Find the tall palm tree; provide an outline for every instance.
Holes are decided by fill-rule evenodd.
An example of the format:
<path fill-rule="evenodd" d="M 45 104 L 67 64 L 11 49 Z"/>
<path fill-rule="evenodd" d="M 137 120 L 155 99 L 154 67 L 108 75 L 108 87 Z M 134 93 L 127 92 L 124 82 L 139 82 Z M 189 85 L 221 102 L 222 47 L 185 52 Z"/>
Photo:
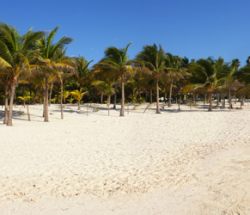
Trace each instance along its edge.
<path fill-rule="evenodd" d="M 71 58 L 66 56 L 66 51 L 65 49 L 61 49 L 59 50 L 58 50 L 56 58 L 57 58 L 56 63 L 55 71 L 56 71 L 55 75 L 55 79 L 58 80 L 59 80 L 60 86 L 60 105 L 61 119 L 64 119 L 63 108 L 64 110 L 63 103 L 65 97 L 64 88 L 64 80 L 74 75 L 75 68 L 74 67 L 74 59 Z M 53 75 L 52 76 L 53 78 Z"/>
<path fill-rule="evenodd" d="M 105 56 L 97 65 L 98 68 L 102 70 L 106 70 L 108 69 L 113 72 L 116 76 L 117 80 L 119 80 L 121 87 L 121 103 L 120 116 L 124 116 L 125 108 L 125 83 L 127 78 L 127 74 L 132 71 L 132 67 L 130 66 L 130 62 L 128 56 L 128 49 L 131 44 L 129 43 L 125 48 L 121 48 L 121 49 L 114 47 L 110 47 L 105 50 Z"/>
<path fill-rule="evenodd" d="M 4 115 L 3 124 L 7 124 L 8 114 L 8 105 L 9 89 L 9 81 L 10 79 L 8 71 L 9 66 L 4 62 L 2 61 L 1 65 L 0 66 L 0 82 L 1 86 L 4 86 L 2 90 L 4 91 L 4 96 L 3 94 L 4 102 Z M 1 56 L 0 58 L 0 63 L 1 61 Z"/>
<path fill-rule="evenodd" d="M 250 97 L 250 57 L 248 57 L 247 64 L 240 69 L 236 76 L 237 79 L 243 84 L 244 84 L 244 88 L 243 86 L 242 89 L 239 90 L 238 94 L 240 94 L 242 96 L 246 97 Z"/>
<path fill-rule="evenodd" d="M 117 80 L 118 78 L 117 73 L 109 69 L 109 67 L 103 66 L 102 62 L 99 64 L 98 62 L 97 64 L 93 66 L 92 73 L 92 84 L 101 94 L 101 104 L 102 102 L 102 95 L 106 95 L 108 98 L 107 97 L 108 111 L 111 100 L 111 96 L 115 94 L 116 93 L 115 90 L 117 84 Z"/>
<path fill-rule="evenodd" d="M 226 71 L 225 75 L 224 73 L 224 78 L 225 86 L 228 91 L 228 98 L 229 108 L 232 109 L 232 94 L 233 86 L 235 82 L 237 73 L 240 65 L 240 63 L 238 59 L 233 59 L 231 63 L 227 70 Z"/>
<path fill-rule="evenodd" d="M 174 88 L 175 83 L 183 79 L 188 75 L 187 70 L 187 68 L 185 68 L 185 64 L 183 59 L 177 56 L 174 56 L 170 54 L 167 54 L 166 62 L 167 68 L 166 76 L 167 80 L 167 84 L 169 84 L 169 90 L 168 103 L 168 107 L 172 106 L 171 105 L 172 99 L 173 86 Z"/>
<path fill-rule="evenodd" d="M 215 61 L 210 58 L 206 59 L 201 59 L 196 62 L 192 62 L 189 67 L 190 72 L 191 70 L 192 76 L 191 81 L 192 81 L 191 85 L 194 87 L 191 89 L 205 89 L 208 95 L 209 104 L 208 111 L 212 111 L 212 95 L 222 84 L 222 80 L 220 77 L 223 72 L 225 68 L 225 64 L 223 59 L 221 58 Z"/>
<path fill-rule="evenodd" d="M 30 61 L 33 57 L 37 51 L 37 41 L 43 36 L 43 32 L 34 32 L 30 30 L 26 34 L 22 35 L 17 32 L 14 28 L 6 24 L 2 23 L 0 25 L 0 63 L 1 67 L 5 67 L 5 71 L 7 74 L 8 80 L 6 88 L 7 91 L 6 96 L 8 95 L 8 101 L 6 100 L 8 104 L 8 113 L 6 121 L 7 126 L 12 126 L 13 103 L 14 101 L 15 93 L 19 78 L 24 72 L 30 71 Z"/>
<path fill-rule="evenodd" d="M 62 52 L 67 44 L 71 43 L 72 39 L 68 37 L 63 36 L 65 37 L 60 38 L 57 42 L 53 42 L 58 31 L 58 27 L 57 27 L 43 37 L 39 42 L 39 46 L 40 52 L 38 56 L 37 55 L 36 64 L 38 65 L 36 68 L 37 71 L 43 74 L 44 96 L 44 121 L 47 122 L 49 121 L 48 107 L 49 87 L 49 81 L 51 76 L 56 73 L 60 70 L 68 67 L 69 65 L 63 63 L 61 57 Z"/>
<path fill-rule="evenodd" d="M 136 61 L 139 62 L 146 67 L 151 71 L 156 82 L 156 113 L 159 114 L 160 114 L 159 100 L 159 83 L 162 73 L 166 71 L 166 56 L 165 52 L 161 46 L 157 46 L 155 43 L 154 45 L 150 45 L 144 46 L 142 51 L 136 56 Z"/>

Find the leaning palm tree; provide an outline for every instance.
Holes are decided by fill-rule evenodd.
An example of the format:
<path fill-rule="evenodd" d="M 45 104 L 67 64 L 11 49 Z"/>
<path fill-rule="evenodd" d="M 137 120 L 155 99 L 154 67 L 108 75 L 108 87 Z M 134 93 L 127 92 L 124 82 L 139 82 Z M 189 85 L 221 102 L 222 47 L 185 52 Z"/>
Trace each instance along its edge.
<path fill-rule="evenodd" d="M 165 52 L 161 46 L 158 47 L 158 46 L 154 44 L 155 45 L 149 45 L 145 46 L 141 52 L 137 55 L 136 60 L 136 61 L 140 63 L 146 67 L 151 71 L 156 82 L 156 113 L 159 114 L 160 114 L 159 100 L 159 83 L 162 73 L 166 71 L 166 56 Z"/>
<path fill-rule="evenodd" d="M 49 121 L 48 107 L 49 89 L 49 82 L 50 78 L 61 70 L 69 67 L 69 65 L 62 62 L 62 53 L 66 45 L 72 42 L 72 39 L 68 37 L 63 37 L 56 42 L 54 44 L 53 41 L 58 31 L 58 27 L 56 27 L 39 41 L 39 47 L 40 51 L 38 56 L 37 57 L 35 62 L 37 66 L 35 68 L 38 72 L 43 74 L 44 97 L 44 121 L 47 122 Z"/>
<path fill-rule="evenodd" d="M 7 74 L 8 80 L 6 88 L 8 97 L 7 104 L 8 102 L 8 115 L 6 121 L 7 126 L 12 126 L 12 121 L 13 105 L 15 94 L 16 89 L 20 76 L 24 73 L 30 71 L 30 61 L 33 57 L 37 51 L 37 41 L 43 36 L 43 32 L 34 32 L 30 30 L 26 34 L 22 35 L 17 32 L 14 28 L 6 24 L 1 23 L 0 26 L 0 63 L 1 67 L 5 67 L 4 71 Z"/>
<path fill-rule="evenodd" d="M 113 72 L 116 76 L 116 79 L 119 80 L 121 87 L 121 103 L 120 116 L 124 116 L 125 104 L 125 83 L 127 78 L 127 74 L 132 71 L 132 66 L 131 68 L 128 56 L 128 49 L 130 45 L 130 43 L 124 48 L 119 49 L 115 47 L 110 47 L 105 50 L 105 56 L 96 66 L 98 69 L 103 70 L 109 70 Z"/>

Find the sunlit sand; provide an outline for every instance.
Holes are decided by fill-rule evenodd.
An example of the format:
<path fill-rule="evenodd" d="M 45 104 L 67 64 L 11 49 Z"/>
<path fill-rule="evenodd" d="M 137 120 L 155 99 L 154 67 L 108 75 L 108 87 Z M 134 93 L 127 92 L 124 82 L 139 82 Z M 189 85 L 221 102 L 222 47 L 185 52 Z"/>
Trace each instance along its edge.
<path fill-rule="evenodd" d="M 149 107 L 145 112 L 146 105 L 126 107 L 126 118 L 119 117 L 119 111 L 111 110 L 109 117 L 105 105 L 85 105 L 79 113 L 76 106 L 68 105 L 65 109 L 65 120 L 60 120 L 59 105 L 50 105 L 50 123 L 43 123 L 42 112 L 42 105 L 30 106 L 31 122 L 27 121 L 27 116 L 21 113 L 26 111 L 22 106 L 15 106 L 14 128 L 0 125 L 0 207 L 1 215 L 8 214 L 44 214 L 49 215 L 70 214 L 74 215 L 87 214 L 136 214 L 140 215 L 155 214 L 196 214 L 250 214 L 250 106 L 245 106 L 243 110 L 215 110 L 209 113 L 206 109 L 184 106 L 181 112 L 177 112 L 177 107 L 166 108 L 159 116 L 155 114 L 154 106 Z"/>

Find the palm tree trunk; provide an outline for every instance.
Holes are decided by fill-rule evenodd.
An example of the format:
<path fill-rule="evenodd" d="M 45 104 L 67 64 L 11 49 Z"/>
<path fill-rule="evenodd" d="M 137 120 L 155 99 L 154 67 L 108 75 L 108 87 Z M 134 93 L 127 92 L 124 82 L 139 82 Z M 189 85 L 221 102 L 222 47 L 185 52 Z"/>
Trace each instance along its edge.
<path fill-rule="evenodd" d="M 225 95 L 223 95 L 222 107 L 224 110 L 226 102 Z"/>
<path fill-rule="evenodd" d="M 152 95 L 153 93 L 152 94 L 152 89 L 150 89 L 150 104 L 152 104 L 153 100 L 152 96 L 153 97 Z"/>
<path fill-rule="evenodd" d="M 43 114 L 42 116 L 44 119 L 45 115 L 45 88 L 43 91 Z"/>
<path fill-rule="evenodd" d="M 124 114 L 125 110 L 124 111 L 125 107 L 125 84 L 123 80 L 122 79 L 121 85 L 121 89 L 122 93 L 121 98 L 121 103 L 120 116 L 122 116 L 123 118 Z"/>
<path fill-rule="evenodd" d="M 114 98 L 114 102 L 113 109 L 117 110 L 116 109 L 116 107 L 117 95 L 115 91 Z"/>
<path fill-rule="evenodd" d="M 51 105 L 51 101 L 53 89 L 54 83 L 53 85 L 53 81 L 50 86 L 49 99 L 49 107 Z"/>
<path fill-rule="evenodd" d="M 209 93 L 208 97 L 209 95 L 209 106 L 208 111 L 212 111 L 212 93 Z"/>
<path fill-rule="evenodd" d="M 10 97 L 9 106 L 8 116 L 7 119 L 8 117 L 7 122 L 7 126 L 11 126 L 13 125 L 12 121 L 13 111 L 13 104 L 15 95 L 16 85 L 16 81 L 15 79 L 11 85 Z"/>
<path fill-rule="evenodd" d="M 172 91 L 173 87 L 173 81 L 171 81 L 169 94 L 168 103 L 168 107 L 171 107 Z"/>
<path fill-rule="evenodd" d="M 45 84 L 44 99 L 44 122 L 49 122 L 48 106 L 48 99 L 49 89 L 48 78 L 45 78 Z"/>
<path fill-rule="evenodd" d="M 78 109 L 80 112 L 81 108 L 80 101 L 78 101 Z"/>
<path fill-rule="evenodd" d="M 63 81 L 62 78 L 60 82 L 61 84 L 61 90 L 60 103 L 61 115 L 61 119 L 64 119 L 63 110 L 63 96 L 64 92 L 63 87 Z"/>
<path fill-rule="evenodd" d="M 6 85 L 5 92 L 5 106 L 4 117 L 3 124 L 7 124 L 8 118 L 8 113 L 9 109 L 8 104 L 8 88 Z"/>
<path fill-rule="evenodd" d="M 89 104 L 90 106 L 89 102 L 87 105 L 87 109 L 86 113 L 87 111 L 87 115 L 88 117 L 89 108 Z"/>
<path fill-rule="evenodd" d="M 240 109 L 241 107 L 241 110 L 244 105 L 243 96 L 241 96 L 240 101 Z"/>
<path fill-rule="evenodd" d="M 187 104 L 187 94 L 184 94 L 183 97 L 183 103 L 186 104 Z"/>
<path fill-rule="evenodd" d="M 107 101 L 108 111 L 108 116 L 110 116 L 110 107 L 111 95 L 108 95 Z"/>
<path fill-rule="evenodd" d="M 228 94 L 228 99 L 229 105 L 229 109 L 232 109 L 233 108 L 232 105 L 231 90 L 229 87 Z"/>
<path fill-rule="evenodd" d="M 196 105 L 196 95 L 197 94 L 193 93 L 193 104 Z"/>
<path fill-rule="evenodd" d="M 157 79 L 156 84 L 156 114 L 160 114 L 159 101 L 159 82 Z"/>
<path fill-rule="evenodd" d="M 162 106 L 162 110 L 166 109 L 165 108 L 165 104 L 167 103 L 166 97 L 167 99 L 167 93 L 165 89 L 163 102 Z"/>
<path fill-rule="evenodd" d="M 100 98 L 100 103 L 103 104 L 103 93 L 101 93 Z"/>
<path fill-rule="evenodd" d="M 180 107 L 181 103 L 181 96 L 179 96 L 178 101 L 178 111 L 182 110 L 181 109 Z"/>
<path fill-rule="evenodd" d="M 26 105 L 27 111 L 28 121 L 32 121 L 31 120 L 29 109 L 29 104 Z"/>
<path fill-rule="evenodd" d="M 220 95 L 221 94 L 217 93 L 217 107 L 219 107 L 220 99 Z"/>

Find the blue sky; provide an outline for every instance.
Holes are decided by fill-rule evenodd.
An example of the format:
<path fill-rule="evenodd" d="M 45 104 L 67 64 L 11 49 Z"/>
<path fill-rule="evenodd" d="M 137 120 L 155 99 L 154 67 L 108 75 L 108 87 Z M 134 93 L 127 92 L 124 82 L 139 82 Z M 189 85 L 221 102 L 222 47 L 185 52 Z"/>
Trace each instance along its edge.
<path fill-rule="evenodd" d="M 222 56 L 228 61 L 234 58 L 239 58 L 244 64 L 246 59 L 250 54 L 250 15 L 249 11 L 250 5 L 250 0 L 122 0 L 93 0 L 89 1 L 81 0 L 62 1 L 48 0 L 39 1 L 31 0 L 15 0 L 11 1 L 1 1 L 1 8 L 0 21 L 5 22 L 14 26 L 21 32 L 24 32 L 31 27 L 35 30 L 50 30 L 56 26 L 60 27 L 59 37 L 65 35 L 72 37 L 74 41 L 68 48 L 68 55 L 73 56 L 83 55 L 89 60 L 94 59 L 96 63 L 103 55 L 104 49 L 109 46 L 123 47 L 129 42 L 133 42 L 129 52 L 130 57 L 134 57 L 137 52 L 140 51 L 143 45 L 152 43 L 161 44 L 167 52 L 191 58 L 210 57 L 208 56 L 217 57 Z"/>

